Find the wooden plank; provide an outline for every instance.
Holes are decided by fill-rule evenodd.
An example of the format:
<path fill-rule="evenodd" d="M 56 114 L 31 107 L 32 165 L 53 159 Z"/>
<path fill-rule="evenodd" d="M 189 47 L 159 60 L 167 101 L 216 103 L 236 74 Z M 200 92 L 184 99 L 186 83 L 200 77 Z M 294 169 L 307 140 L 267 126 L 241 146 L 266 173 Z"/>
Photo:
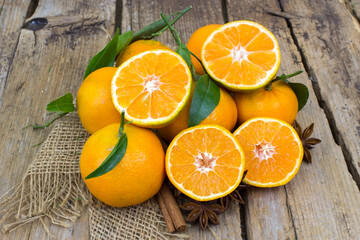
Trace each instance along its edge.
<path fill-rule="evenodd" d="M 169 14 L 176 11 L 181 10 L 190 5 L 194 8 L 181 18 L 175 25 L 176 29 L 180 32 L 183 42 L 186 43 L 193 31 L 205 25 L 213 23 L 224 23 L 222 12 L 222 8 L 221 1 L 211 0 L 213 1 L 192 1 L 188 0 L 184 1 L 166 1 L 166 3 L 159 1 L 152 2 L 148 1 L 132 1 L 128 0 L 123 2 L 123 12 L 124 16 L 122 20 L 122 27 L 123 31 L 131 29 L 135 31 L 141 28 L 159 18 L 160 11 L 164 11 L 165 14 Z M 197 223 L 184 233 L 189 235 L 190 239 L 214 239 L 218 236 L 218 239 L 241 239 L 241 230 L 240 226 L 241 222 L 240 217 L 240 210 L 238 205 L 235 204 L 224 214 L 219 215 L 220 225 L 212 227 L 213 232 L 210 230 L 202 231 Z M 171 35 L 167 30 L 158 40 L 171 47 L 176 50 L 176 45 Z"/>
<path fill-rule="evenodd" d="M 310 91 L 310 98 L 308 104 L 298 115 L 298 119 L 303 127 L 314 121 L 315 125 L 314 136 L 319 137 L 323 142 L 312 151 L 313 157 L 313 164 L 303 163 L 298 173 L 292 181 L 284 187 L 264 190 L 255 188 L 250 191 L 247 197 L 246 225 L 248 239 L 355 239 L 360 233 L 360 194 L 355 182 L 349 172 L 341 149 L 335 142 L 326 116 L 320 107 L 313 90 L 309 76 L 306 72 L 292 80 L 306 84 Z M 282 57 L 279 73 L 290 73 L 300 69 L 304 69 L 299 52 L 292 38 L 290 29 L 284 18 L 275 16 L 268 12 L 277 13 L 281 12 L 279 2 L 275 0 L 263 1 L 233 1 L 229 0 L 227 5 L 229 20 L 248 19 L 256 21 L 264 25 L 272 31 L 279 41 Z M 296 31 L 303 29 L 309 30 L 308 35 L 310 39 L 316 32 L 304 24 L 298 24 Z M 324 74 L 323 68 L 312 68 L 313 64 L 309 64 L 312 70 L 311 74 Z M 294 14 L 299 10 L 300 1 L 293 1 L 291 4 Z M 322 61 L 322 55 L 317 55 L 312 61 Z M 317 12 L 313 14 L 319 14 L 319 8 L 312 6 Z M 357 65 L 350 61 L 347 65 Z M 341 100 L 345 96 L 338 96 Z M 312 42 L 314 47 L 319 46 Z M 341 114 L 340 110 L 335 114 Z M 353 73 L 354 69 L 349 72 Z"/>
<path fill-rule="evenodd" d="M 330 122 L 336 139 L 345 151 L 345 157 L 348 162 L 350 170 L 353 174 L 360 188 L 360 80 L 360 27 L 359 23 L 350 13 L 343 1 L 284 1 L 283 4 L 284 11 L 291 14 L 296 13 L 302 16 L 288 19 L 291 25 L 305 59 L 304 59 L 309 66 L 309 71 L 314 80 L 317 92 L 323 102 L 323 106 Z"/>
<path fill-rule="evenodd" d="M 1 132 L 0 137 L 1 166 L 0 173 L 1 194 L 21 180 L 26 169 L 35 156 L 36 149 L 31 146 L 45 139 L 49 130 L 36 131 L 22 128 L 30 123 L 42 123 L 47 119 L 45 107 L 48 102 L 70 90 L 75 95 L 81 83 L 85 68 L 92 56 L 105 46 L 108 41 L 108 33 L 113 34 L 115 19 L 115 1 L 66 1 L 44 0 L 39 2 L 38 6 L 32 18 L 41 17 L 47 18 L 49 24 L 44 28 L 35 32 L 27 29 L 22 29 L 18 44 L 9 74 L 0 109 L 0 113 L 4 121 L 0 121 Z M 88 216 L 86 211 L 72 229 L 68 229 L 52 226 L 51 231 L 60 239 L 88 239 Z M 47 235 L 38 221 L 24 226 L 9 234 L 0 234 L 0 239 L 48 239 Z"/>
<path fill-rule="evenodd" d="M 2 0 L 0 3 L 0 67 L 0 106 L 4 88 L 6 83 L 8 73 L 18 41 L 20 33 L 20 30 L 24 22 L 31 0 L 22 1 L 20 0 L 8 1 Z"/>

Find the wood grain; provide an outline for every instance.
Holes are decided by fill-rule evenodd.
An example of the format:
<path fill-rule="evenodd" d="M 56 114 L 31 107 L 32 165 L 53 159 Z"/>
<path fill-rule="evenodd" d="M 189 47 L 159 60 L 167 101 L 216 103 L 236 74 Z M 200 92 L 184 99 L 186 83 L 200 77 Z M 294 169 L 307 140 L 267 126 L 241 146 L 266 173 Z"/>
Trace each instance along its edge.
<path fill-rule="evenodd" d="M 19 38 L 21 28 L 24 22 L 31 0 L 23 1 L 19 0 L 9 1 L 2 0 L 0 3 L 0 67 L 0 107 L 2 98 L 3 91 L 6 84 L 9 69 L 11 66 L 12 61 Z"/>
<path fill-rule="evenodd" d="M 360 26 L 358 21 L 350 14 L 344 2 L 340 1 L 332 1 L 328 2 L 320 1 L 283 1 L 282 4 L 285 12 L 291 13 L 296 12 L 304 17 L 288 19 L 292 27 L 310 74 L 314 81 L 315 89 L 322 102 L 323 107 L 331 124 L 332 130 L 335 135 L 337 142 L 342 146 L 351 171 L 360 188 L 360 77 Z"/>
<path fill-rule="evenodd" d="M 186 43 L 192 33 L 197 29 L 205 25 L 213 23 L 224 23 L 222 12 L 222 8 L 221 1 L 211 0 L 213 1 L 167 1 L 165 5 L 162 1 L 123 1 L 123 7 L 122 30 L 125 31 L 131 29 L 136 31 L 148 24 L 158 19 L 161 11 L 167 14 L 183 9 L 190 5 L 194 8 L 186 14 L 175 24 L 175 28 L 179 31 L 183 42 Z M 220 239 L 241 239 L 240 214 L 239 206 L 234 204 L 225 214 L 221 214 L 219 217 L 221 224 L 212 228 L 214 233 L 210 230 L 202 231 L 197 224 L 189 228 L 185 233 L 189 235 L 190 239 L 215 239 L 215 235 Z M 176 50 L 176 45 L 171 34 L 167 31 L 158 39 L 165 44 Z"/>
<path fill-rule="evenodd" d="M 249 239 L 267 239 L 272 236 L 276 239 L 355 239 L 360 233 L 360 194 L 355 182 L 349 172 L 341 149 L 335 142 L 326 116 L 320 107 L 308 76 L 306 72 L 292 80 L 307 85 L 310 91 L 309 102 L 299 114 L 298 119 L 302 127 L 314 122 L 315 126 L 314 136 L 321 138 L 323 142 L 313 150 L 313 164 L 303 163 L 298 173 L 292 181 L 284 187 L 265 190 L 261 189 L 254 189 L 250 191 L 247 197 L 246 226 Z M 300 69 L 304 70 L 304 66 L 285 19 L 274 14 L 281 13 L 281 9 L 278 1 L 228 1 L 228 10 L 229 20 L 248 19 L 259 22 L 271 30 L 279 41 L 282 57 L 279 73 L 290 73 Z M 323 68 L 311 69 L 315 72 L 323 73 Z M 299 29 L 310 29 L 298 24 Z M 317 56 L 313 61 L 320 61 L 321 56 Z M 313 28 L 309 35 L 317 34 Z M 295 17 L 295 12 L 289 17 Z M 294 1 L 292 6 L 296 9 Z M 318 11 L 316 7 L 311 8 Z M 337 61 L 341 61 L 340 57 Z"/>
<path fill-rule="evenodd" d="M 28 20 L 39 17 L 47 18 L 49 24 L 36 32 L 26 29 L 21 29 L 19 41 L 8 76 L 6 86 L 4 90 L 0 109 L 1 119 L 0 147 L 1 156 L 0 161 L 1 166 L 0 175 L 1 194 L 21 180 L 27 167 L 34 157 L 37 149 L 31 146 L 45 139 L 49 131 L 26 129 L 21 129 L 30 123 L 42 123 L 50 118 L 46 115 L 45 107 L 47 103 L 69 91 L 76 95 L 77 90 L 81 83 L 84 71 L 91 57 L 104 47 L 109 40 L 107 32 L 113 34 L 115 18 L 115 1 L 62 1 L 48 0 L 40 1 L 34 15 Z M 50 230 L 61 239 L 69 239 L 73 237 L 77 239 L 88 239 L 88 216 L 85 212 L 72 229 L 65 229 L 54 226 Z M 0 239 L 44 239 L 48 238 L 39 221 L 32 224 L 28 224 L 9 234 L 4 235 L 0 234 Z"/>

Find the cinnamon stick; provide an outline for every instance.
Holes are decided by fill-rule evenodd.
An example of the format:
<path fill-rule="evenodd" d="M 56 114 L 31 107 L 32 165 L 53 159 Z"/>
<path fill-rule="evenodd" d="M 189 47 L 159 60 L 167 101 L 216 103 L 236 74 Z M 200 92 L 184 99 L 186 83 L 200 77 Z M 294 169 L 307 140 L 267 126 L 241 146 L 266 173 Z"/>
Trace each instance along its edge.
<path fill-rule="evenodd" d="M 159 192 L 163 200 L 164 200 L 165 206 L 169 214 L 171 219 L 174 226 L 177 231 L 185 231 L 186 227 L 185 221 L 183 216 L 177 203 L 167 183 L 165 182 L 164 182 Z"/>
<path fill-rule="evenodd" d="M 171 218 L 167 209 L 165 205 L 165 203 L 160 193 L 159 192 L 156 196 L 161 210 L 166 224 L 167 226 L 168 232 L 173 233 L 175 230 L 175 228 Z"/>

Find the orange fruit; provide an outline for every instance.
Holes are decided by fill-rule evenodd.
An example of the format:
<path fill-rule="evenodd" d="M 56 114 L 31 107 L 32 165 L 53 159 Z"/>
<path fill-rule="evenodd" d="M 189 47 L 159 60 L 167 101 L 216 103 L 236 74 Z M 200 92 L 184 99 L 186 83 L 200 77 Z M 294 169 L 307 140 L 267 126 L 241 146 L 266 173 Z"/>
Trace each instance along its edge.
<path fill-rule="evenodd" d="M 159 140 L 153 132 L 147 129 L 140 128 L 130 124 L 125 124 L 124 131 L 127 135 L 128 143 L 125 155 L 116 167 L 107 173 L 101 176 L 88 179 L 84 178 L 100 166 L 113 149 L 118 140 L 118 132 L 120 124 L 112 124 L 94 133 L 86 142 L 82 151 L 80 159 L 80 167 L 81 175 L 91 193 L 99 200 L 113 207 L 124 207 L 141 203 L 149 199 L 157 193 L 160 189 L 165 176 L 164 159 L 165 153 Z"/>
<path fill-rule="evenodd" d="M 116 67 L 118 67 L 124 62 L 130 58 L 136 55 L 145 51 L 157 49 L 163 49 L 172 50 L 160 42 L 155 40 L 139 40 L 134 42 L 125 48 L 119 55 L 116 60 Z"/>
<path fill-rule="evenodd" d="M 249 92 L 237 93 L 234 94 L 234 99 L 236 103 L 238 112 L 238 117 L 240 124 L 252 118 L 259 117 L 267 117 L 279 119 L 288 123 L 291 124 L 293 123 L 297 115 L 298 109 L 298 101 L 296 96 L 290 86 L 282 81 L 275 81 L 271 86 L 271 90 L 267 90 L 263 88 Z"/>
<path fill-rule="evenodd" d="M 112 67 L 105 67 L 97 70 L 88 75 L 81 85 L 78 91 L 77 96 L 77 106 L 78 114 L 83 125 L 86 130 L 91 134 L 100 129 L 112 123 L 120 123 L 120 115 L 114 106 L 111 97 L 111 83 L 113 76 L 118 68 Z"/>
<path fill-rule="evenodd" d="M 201 55 L 201 50 L 203 45 L 205 41 L 211 33 L 223 25 L 217 24 L 211 24 L 202 27 L 198 29 L 192 34 L 187 43 L 187 48 L 200 59 Z M 194 66 L 195 70 L 197 74 L 202 75 L 204 74 L 204 70 L 201 64 L 195 57 L 191 55 L 191 60 Z"/>
<path fill-rule="evenodd" d="M 224 196 L 230 193 L 237 188 L 242 178 L 245 164 L 244 159 L 244 152 L 235 138 L 227 129 L 216 125 L 199 125 L 194 127 L 186 129 L 177 135 L 168 147 L 165 158 L 166 172 L 169 179 L 176 188 L 186 195 L 198 201 L 210 201 Z"/>
<path fill-rule="evenodd" d="M 139 54 L 132 57 L 126 61 L 119 67 L 114 76 L 111 87 L 113 103 L 118 111 L 125 111 L 125 118 L 129 121 L 138 126 L 158 128 L 164 126 L 176 117 L 185 105 L 190 95 L 192 79 L 190 71 L 186 63 L 181 56 L 174 52 L 169 50 L 151 50 Z"/>
<path fill-rule="evenodd" d="M 269 118 L 253 118 L 240 126 L 234 133 L 234 135 L 239 142 L 245 153 L 245 160 L 246 168 L 248 171 L 244 179 L 244 181 L 250 185 L 261 187 L 274 187 L 284 185 L 292 179 L 298 171 L 303 157 L 303 149 L 301 141 L 295 130 L 287 123 L 280 120 Z"/>
<path fill-rule="evenodd" d="M 220 97 L 219 104 L 215 108 L 211 114 L 203 120 L 200 124 L 214 124 L 219 125 L 231 131 L 232 131 L 237 121 L 237 110 L 236 105 L 233 99 L 229 93 L 225 89 L 220 88 Z M 188 122 L 191 103 L 192 99 L 193 91 L 192 92 L 189 100 L 183 109 L 177 117 L 168 125 L 163 128 L 158 129 L 159 134 L 166 140 L 170 142 L 177 134 L 188 127 Z"/>
<path fill-rule="evenodd" d="M 228 23 L 211 33 L 205 42 L 201 51 L 201 59 L 209 75 L 215 80 L 227 88 L 236 91 L 257 89 L 264 86 L 272 80 L 278 70 L 280 63 L 280 52 L 278 42 L 271 32 L 261 25 L 257 23 L 249 21 L 237 21 Z"/>

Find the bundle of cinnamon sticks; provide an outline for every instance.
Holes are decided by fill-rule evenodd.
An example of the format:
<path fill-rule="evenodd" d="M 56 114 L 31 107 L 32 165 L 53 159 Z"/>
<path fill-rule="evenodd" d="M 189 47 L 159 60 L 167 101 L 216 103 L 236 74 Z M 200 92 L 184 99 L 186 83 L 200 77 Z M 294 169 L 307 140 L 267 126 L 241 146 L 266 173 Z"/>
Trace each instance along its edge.
<path fill-rule="evenodd" d="M 165 180 L 158 194 L 157 195 L 157 199 L 159 203 L 160 208 L 163 214 L 165 222 L 167 226 L 168 232 L 172 233 L 176 231 L 180 232 L 185 231 L 186 227 L 185 221 L 183 216 L 177 203 L 174 196 L 171 191 L 166 181 Z"/>

